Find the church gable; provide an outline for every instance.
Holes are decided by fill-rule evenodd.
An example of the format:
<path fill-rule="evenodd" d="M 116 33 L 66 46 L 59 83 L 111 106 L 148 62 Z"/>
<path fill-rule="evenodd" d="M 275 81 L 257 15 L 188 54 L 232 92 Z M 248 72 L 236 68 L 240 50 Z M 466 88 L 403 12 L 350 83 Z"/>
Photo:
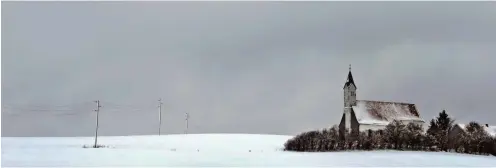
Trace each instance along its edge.
<path fill-rule="evenodd" d="M 392 120 L 411 121 L 417 121 L 424 122 L 420 117 L 418 112 L 416 106 L 413 104 L 394 102 L 371 101 L 363 100 L 357 100 L 357 105 L 352 107 L 358 121 L 358 123 L 363 124 L 381 125 L 385 125 L 389 124 Z"/>

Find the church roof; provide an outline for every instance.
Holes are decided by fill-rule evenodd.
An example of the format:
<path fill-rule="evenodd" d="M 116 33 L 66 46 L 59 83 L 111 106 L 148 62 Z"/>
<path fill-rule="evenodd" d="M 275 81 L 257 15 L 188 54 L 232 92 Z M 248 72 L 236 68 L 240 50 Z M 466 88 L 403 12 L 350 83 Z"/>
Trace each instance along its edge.
<path fill-rule="evenodd" d="M 346 87 L 353 84 L 355 87 L 356 89 L 356 85 L 355 85 L 351 71 L 351 68 L 348 74 L 347 80 L 343 88 L 347 88 Z"/>
<path fill-rule="evenodd" d="M 466 127 L 466 125 L 464 124 L 458 123 L 455 125 L 461 128 L 461 129 L 465 131 Z"/>
<path fill-rule="evenodd" d="M 495 137 L 496 137 L 496 126 L 485 126 L 484 128 L 485 130 L 490 136 Z"/>
<path fill-rule="evenodd" d="M 357 100 L 357 105 L 352 107 L 357 119 L 360 124 L 371 125 L 385 125 L 389 124 L 392 120 L 397 120 L 406 121 L 404 120 L 413 121 L 424 121 L 420 117 L 415 104 L 404 103 L 396 102 L 370 101 L 366 100 Z"/>

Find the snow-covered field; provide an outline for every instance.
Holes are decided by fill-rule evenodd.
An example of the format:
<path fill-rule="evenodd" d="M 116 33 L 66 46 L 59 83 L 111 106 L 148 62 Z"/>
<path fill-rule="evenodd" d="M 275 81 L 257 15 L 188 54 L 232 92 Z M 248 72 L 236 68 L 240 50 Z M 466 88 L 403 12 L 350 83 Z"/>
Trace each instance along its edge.
<path fill-rule="evenodd" d="M 291 136 L 243 134 L 190 134 L 188 135 L 137 136 L 107 137 L 99 137 L 99 144 L 110 146 L 112 148 L 82 148 L 83 145 L 91 145 L 94 139 L 90 137 L 70 137 L 36 138 L 14 137 L 2 137 L 2 167 L 12 167 L 35 166 L 40 167 L 111 166 L 115 167 L 124 166 L 254 166 L 260 167 L 281 166 L 374 166 L 378 167 L 385 166 L 441 166 L 445 167 L 458 166 L 496 166 L 496 156 L 480 156 L 438 152 L 405 152 L 393 151 L 353 152 L 304 153 L 288 152 L 282 151 L 283 144 Z"/>

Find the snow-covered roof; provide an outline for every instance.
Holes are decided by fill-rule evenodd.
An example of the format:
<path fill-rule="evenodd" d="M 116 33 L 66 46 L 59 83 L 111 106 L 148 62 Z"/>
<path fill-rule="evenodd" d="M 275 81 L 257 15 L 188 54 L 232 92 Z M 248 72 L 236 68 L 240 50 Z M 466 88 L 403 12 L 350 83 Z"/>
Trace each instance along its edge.
<path fill-rule="evenodd" d="M 491 136 L 494 137 L 496 137 L 496 126 L 484 126 L 485 131 Z"/>
<path fill-rule="evenodd" d="M 496 126 L 492 126 L 484 124 L 483 126 L 482 124 L 482 126 L 488 135 L 493 136 L 491 137 L 496 137 Z M 456 125 L 460 127 L 463 131 L 466 131 L 466 126 L 468 125 L 464 124 L 458 123 Z"/>
<path fill-rule="evenodd" d="M 385 125 L 389 124 L 392 120 L 411 121 L 424 121 L 420 117 L 415 104 L 404 103 L 394 102 L 370 101 L 366 100 L 357 100 L 357 106 L 353 106 L 352 108 L 356 116 L 359 123 L 369 125 Z"/>
<path fill-rule="evenodd" d="M 456 126 L 460 128 L 463 132 L 466 132 L 467 131 L 466 126 L 466 124 L 464 124 L 458 123 L 453 126 L 455 127 Z"/>

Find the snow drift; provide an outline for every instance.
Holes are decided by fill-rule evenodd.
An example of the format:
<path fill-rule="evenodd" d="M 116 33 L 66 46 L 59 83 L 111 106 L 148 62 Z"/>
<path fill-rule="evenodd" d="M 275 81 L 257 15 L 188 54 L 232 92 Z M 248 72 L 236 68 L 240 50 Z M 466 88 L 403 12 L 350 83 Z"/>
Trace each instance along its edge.
<path fill-rule="evenodd" d="M 110 146 L 109 148 L 83 148 L 83 145 L 92 145 L 94 139 L 90 137 L 51 137 L 43 138 L 9 137 L 2 137 L 2 167 L 9 166 L 22 167 L 27 166 L 48 167 L 105 166 L 112 166 L 116 167 L 125 166 L 261 166 L 265 167 L 276 166 L 373 166 L 377 167 L 388 166 L 485 166 L 496 166 L 496 156 L 479 156 L 438 152 L 404 152 L 396 151 L 352 152 L 301 153 L 282 151 L 283 145 L 292 136 L 237 134 L 190 134 L 188 135 L 137 136 L 107 137 L 99 137 L 99 144 Z"/>

